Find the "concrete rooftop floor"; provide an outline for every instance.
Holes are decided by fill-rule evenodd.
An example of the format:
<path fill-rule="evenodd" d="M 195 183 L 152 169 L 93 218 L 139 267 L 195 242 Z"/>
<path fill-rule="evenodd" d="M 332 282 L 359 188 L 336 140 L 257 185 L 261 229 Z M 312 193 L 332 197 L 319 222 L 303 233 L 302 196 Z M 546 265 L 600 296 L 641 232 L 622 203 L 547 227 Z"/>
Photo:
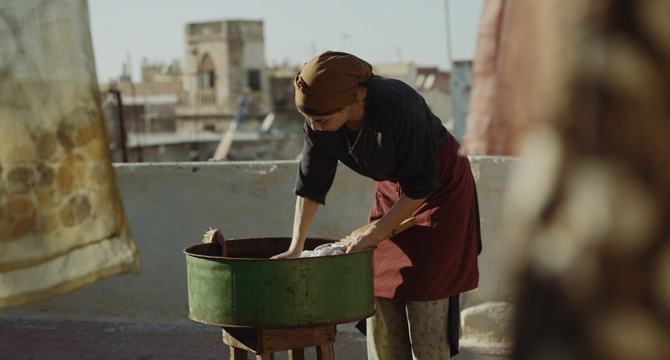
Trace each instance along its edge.
<path fill-rule="evenodd" d="M 229 349 L 221 341 L 221 330 L 216 327 L 198 324 L 169 325 L 124 322 L 20 319 L 0 319 L 0 358 L 11 360 L 69 360 L 80 359 L 93 360 L 97 359 L 114 360 L 148 360 L 152 359 L 169 360 L 222 360 L 229 359 Z M 338 328 L 334 350 L 337 359 L 356 360 L 366 360 L 365 337 L 354 329 L 345 325 L 343 329 Z M 504 360 L 509 358 L 509 349 L 460 348 L 462 353 L 451 359 L 456 360 Z M 316 359 L 314 348 L 305 349 L 305 359 Z M 286 352 L 276 353 L 276 359 L 287 359 Z M 250 353 L 248 359 L 256 359 Z"/>

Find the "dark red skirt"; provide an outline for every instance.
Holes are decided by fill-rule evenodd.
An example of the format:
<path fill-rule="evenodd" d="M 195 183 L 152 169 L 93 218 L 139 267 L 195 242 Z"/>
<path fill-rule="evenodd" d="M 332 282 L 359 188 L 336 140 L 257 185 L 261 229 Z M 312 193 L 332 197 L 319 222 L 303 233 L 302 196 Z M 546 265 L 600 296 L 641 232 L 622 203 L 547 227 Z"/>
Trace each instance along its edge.
<path fill-rule="evenodd" d="M 450 135 L 439 153 L 439 180 L 444 187 L 429 197 L 413 214 L 417 222 L 415 226 L 388 240 L 382 241 L 374 252 L 375 296 L 410 301 L 428 301 L 446 298 L 477 287 L 479 277 L 477 261 L 479 228 L 474 181 L 468 159 L 458 155 L 459 143 Z M 402 190 L 397 182 L 389 181 L 377 182 L 375 200 L 370 212 L 370 221 L 381 218 L 397 201 L 402 194 Z"/>

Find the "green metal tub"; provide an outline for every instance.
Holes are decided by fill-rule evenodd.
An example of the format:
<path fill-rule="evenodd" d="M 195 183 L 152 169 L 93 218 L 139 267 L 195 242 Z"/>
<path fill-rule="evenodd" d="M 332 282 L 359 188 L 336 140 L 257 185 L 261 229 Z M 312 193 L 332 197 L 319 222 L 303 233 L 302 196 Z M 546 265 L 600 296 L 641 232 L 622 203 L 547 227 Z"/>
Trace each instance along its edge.
<path fill-rule="evenodd" d="M 262 328 L 281 328 L 352 322 L 374 315 L 372 250 L 342 255 L 292 259 L 270 260 L 271 256 L 280 253 L 289 247 L 291 238 L 256 238 L 225 241 L 229 257 L 214 256 L 220 253 L 220 245 L 216 243 L 202 244 L 189 247 L 183 251 L 186 255 L 189 305 L 189 319 L 208 325 Z M 304 248 L 310 250 L 317 246 L 334 240 L 308 238 Z"/>

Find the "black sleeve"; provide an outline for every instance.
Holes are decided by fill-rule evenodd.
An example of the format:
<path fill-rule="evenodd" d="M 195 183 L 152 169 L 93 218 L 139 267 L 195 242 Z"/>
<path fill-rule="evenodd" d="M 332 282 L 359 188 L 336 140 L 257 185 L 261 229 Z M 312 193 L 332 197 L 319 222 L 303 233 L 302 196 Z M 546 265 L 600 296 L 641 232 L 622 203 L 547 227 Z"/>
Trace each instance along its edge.
<path fill-rule="evenodd" d="M 432 113 L 421 96 L 416 94 L 405 99 L 394 120 L 394 141 L 397 159 L 397 169 L 403 191 L 407 196 L 413 199 L 426 198 L 443 187 L 438 180 L 438 166 L 437 161 L 441 143 L 446 131 L 440 122 L 438 127 L 435 123 L 440 121 Z"/>
<path fill-rule="evenodd" d="M 334 179 L 337 167 L 337 158 L 324 148 L 315 132 L 311 128 L 306 120 L 303 128 L 304 134 L 304 145 L 294 191 L 296 195 L 308 198 L 325 206 L 325 199 Z"/>

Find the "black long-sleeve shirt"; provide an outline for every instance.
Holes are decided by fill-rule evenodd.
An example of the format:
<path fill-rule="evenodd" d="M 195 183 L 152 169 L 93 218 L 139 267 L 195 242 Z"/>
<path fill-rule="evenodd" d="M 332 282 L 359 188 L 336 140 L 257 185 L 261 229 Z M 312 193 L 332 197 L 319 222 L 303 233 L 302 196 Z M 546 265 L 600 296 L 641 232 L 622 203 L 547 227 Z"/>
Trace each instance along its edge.
<path fill-rule="evenodd" d="M 309 119 L 305 119 L 304 131 L 305 139 L 302 158 L 295 187 L 295 193 L 323 204 L 334 179 L 338 160 L 358 173 L 377 181 L 390 180 L 398 181 L 407 196 L 414 199 L 425 198 L 442 187 L 437 180 L 438 173 L 437 164 L 438 153 L 447 136 L 447 131 L 438 117 L 433 114 L 421 96 L 409 86 L 401 81 L 373 76 L 363 84 L 367 89 L 364 120 L 357 139 L 352 139 L 344 125 L 336 131 L 315 131 L 311 128 Z"/>

